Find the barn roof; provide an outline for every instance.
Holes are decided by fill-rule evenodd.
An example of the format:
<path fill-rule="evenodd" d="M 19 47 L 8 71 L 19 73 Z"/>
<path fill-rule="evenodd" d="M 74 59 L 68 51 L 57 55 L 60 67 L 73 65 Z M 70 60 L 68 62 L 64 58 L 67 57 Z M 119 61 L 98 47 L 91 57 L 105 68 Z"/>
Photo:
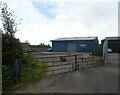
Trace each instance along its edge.
<path fill-rule="evenodd" d="M 115 36 L 117 37 L 107 37 L 104 39 L 111 40 L 120 40 L 120 36 Z"/>
<path fill-rule="evenodd" d="M 67 41 L 80 40 L 94 40 L 98 38 L 95 36 L 91 36 L 93 37 L 70 37 L 60 38 L 53 40 L 50 41 Z"/>

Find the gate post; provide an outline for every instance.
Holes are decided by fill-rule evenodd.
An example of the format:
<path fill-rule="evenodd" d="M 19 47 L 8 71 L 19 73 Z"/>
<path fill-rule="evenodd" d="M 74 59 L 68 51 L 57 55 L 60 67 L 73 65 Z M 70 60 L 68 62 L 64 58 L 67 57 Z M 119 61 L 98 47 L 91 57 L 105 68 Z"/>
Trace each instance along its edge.
<path fill-rule="evenodd" d="M 75 55 L 75 72 L 78 68 L 77 63 L 77 55 Z"/>
<path fill-rule="evenodd" d="M 20 63 L 21 65 L 21 63 L 19 59 L 16 59 L 15 62 L 15 76 L 16 82 L 17 84 L 20 80 L 21 82 L 21 71 L 20 73 L 21 69 Z"/>

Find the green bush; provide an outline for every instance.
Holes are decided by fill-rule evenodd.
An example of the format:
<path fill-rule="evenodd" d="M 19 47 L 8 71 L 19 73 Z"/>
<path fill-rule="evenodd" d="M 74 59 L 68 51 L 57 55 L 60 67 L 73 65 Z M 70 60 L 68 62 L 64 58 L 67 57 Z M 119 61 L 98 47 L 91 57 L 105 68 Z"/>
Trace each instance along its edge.
<path fill-rule="evenodd" d="M 45 73 L 44 71 L 43 73 L 43 69 L 45 71 L 47 69 L 47 65 L 43 63 L 40 62 L 40 61 L 33 59 L 30 55 L 24 54 L 24 58 L 23 58 L 21 66 L 22 68 L 21 67 L 21 72 L 22 76 L 21 74 L 22 80 L 23 81 L 27 83 L 35 82 L 36 81 L 42 78 L 42 77 Z"/>
<path fill-rule="evenodd" d="M 31 56 L 26 53 L 25 52 L 21 58 L 21 80 L 20 82 L 16 84 L 15 81 L 15 75 L 14 77 L 15 73 L 14 70 L 9 66 L 4 66 L 3 70 L 1 71 L 3 71 L 2 74 L 3 72 L 2 79 L 2 84 L 3 86 L 2 90 L 4 94 L 5 93 L 11 92 L 19 88 L 20 88 L 24 87 L 29 84 L 34 83 L 42 79 L 46 73 L 47 67 L 47 65 L 43 63 L 42 63 L 39 61 L 32 58 Z"/>
<path fill-rule="evenodd" d="M 10 84 L 8 83 L 13 83 L 14 82 L 13 77 L 14 77 L 13 70 L 9 67 L 11 66 L 4 66 L 2 69 L 2 79 L 3 85 L 2 83 L 3 87 L 9 86 Z"/>
<path fill-rule="evenodd" d="M 14 69 L 15 71 L 14 63 L 15 65 L 15 60 L 17 59 L 21 59 L 21 58 L 23 54 L 21 44 L 19 40 L 15 38 L 13 37 L 15 36 L 11 36 L 7 34 L 2 34 L 2 89 L 5 90 L 8 88 L 9 88 L 14 85 L 15 85 L 15 73 Z"/>
<path fill-rule="evenodd" d="M 21 57 L 23 53 L 22 47 L 21 44 L 18 39 L 15 38 L 10 36 L 11 35 L 3 34 L 2 35 L 2 65 L 13 65 L 15 61 L 16 58 L 21 58 Z"/>
<path fill-rule="evenodd" d="M 103 54 L 103 52 L 102 45 L 93 45 L 92 48 L 93 48 L 92 53 L 93 55 L 98 56 L 102 56 Z"/>

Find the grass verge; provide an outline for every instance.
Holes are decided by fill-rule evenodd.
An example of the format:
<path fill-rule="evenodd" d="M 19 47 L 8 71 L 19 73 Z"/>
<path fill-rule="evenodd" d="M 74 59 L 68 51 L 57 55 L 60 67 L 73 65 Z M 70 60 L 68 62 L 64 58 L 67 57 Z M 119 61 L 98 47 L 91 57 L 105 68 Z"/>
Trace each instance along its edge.
<path fill-rule="evenodd" d="M 21 68 L 21 81 L 19 83 L 15 84 L 14 79 L 10 80 L 12 79 L 6 80 L 6 86 L 5 84 L 2 88 L 2 93 L 11 93 L 21 88 L 24 88 L 30 84 L 32 84 L 38 81 L 39 81 L 45 76 L 47 68 L 47 65 L 39 61 L 34 59 L 29 55 L 25 54 L 24 57 L 23 59 L 22 57 Z M 7 77 L 11 76 L 9 74 L 8 76 L 9 69 L 11 68 L 8 68 L 5 72 L 6 75 L 6 71 L 8 73 L 6 76 Z"/>

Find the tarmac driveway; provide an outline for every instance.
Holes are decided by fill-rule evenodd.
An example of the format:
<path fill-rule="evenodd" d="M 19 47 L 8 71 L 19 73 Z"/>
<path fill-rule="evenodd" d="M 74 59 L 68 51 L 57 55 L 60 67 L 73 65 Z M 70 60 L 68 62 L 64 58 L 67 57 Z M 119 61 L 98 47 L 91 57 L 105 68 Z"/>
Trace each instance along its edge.
<path fill-rule="evenodd" d="M 38 82 L 35 84 L 31 85 L 28 87 L 24 89 L 19 89 L 21 90 L 16 91 L 16 93 L 117 93 L 118 91 L 118 69 L 117 67 L 109 66 L 104 66 L 102 67 L 101 67 L 82 69 L 78 71 L 74 72 L 72 72 L 61 74 L 45 77 L 42 81 Z"/>

